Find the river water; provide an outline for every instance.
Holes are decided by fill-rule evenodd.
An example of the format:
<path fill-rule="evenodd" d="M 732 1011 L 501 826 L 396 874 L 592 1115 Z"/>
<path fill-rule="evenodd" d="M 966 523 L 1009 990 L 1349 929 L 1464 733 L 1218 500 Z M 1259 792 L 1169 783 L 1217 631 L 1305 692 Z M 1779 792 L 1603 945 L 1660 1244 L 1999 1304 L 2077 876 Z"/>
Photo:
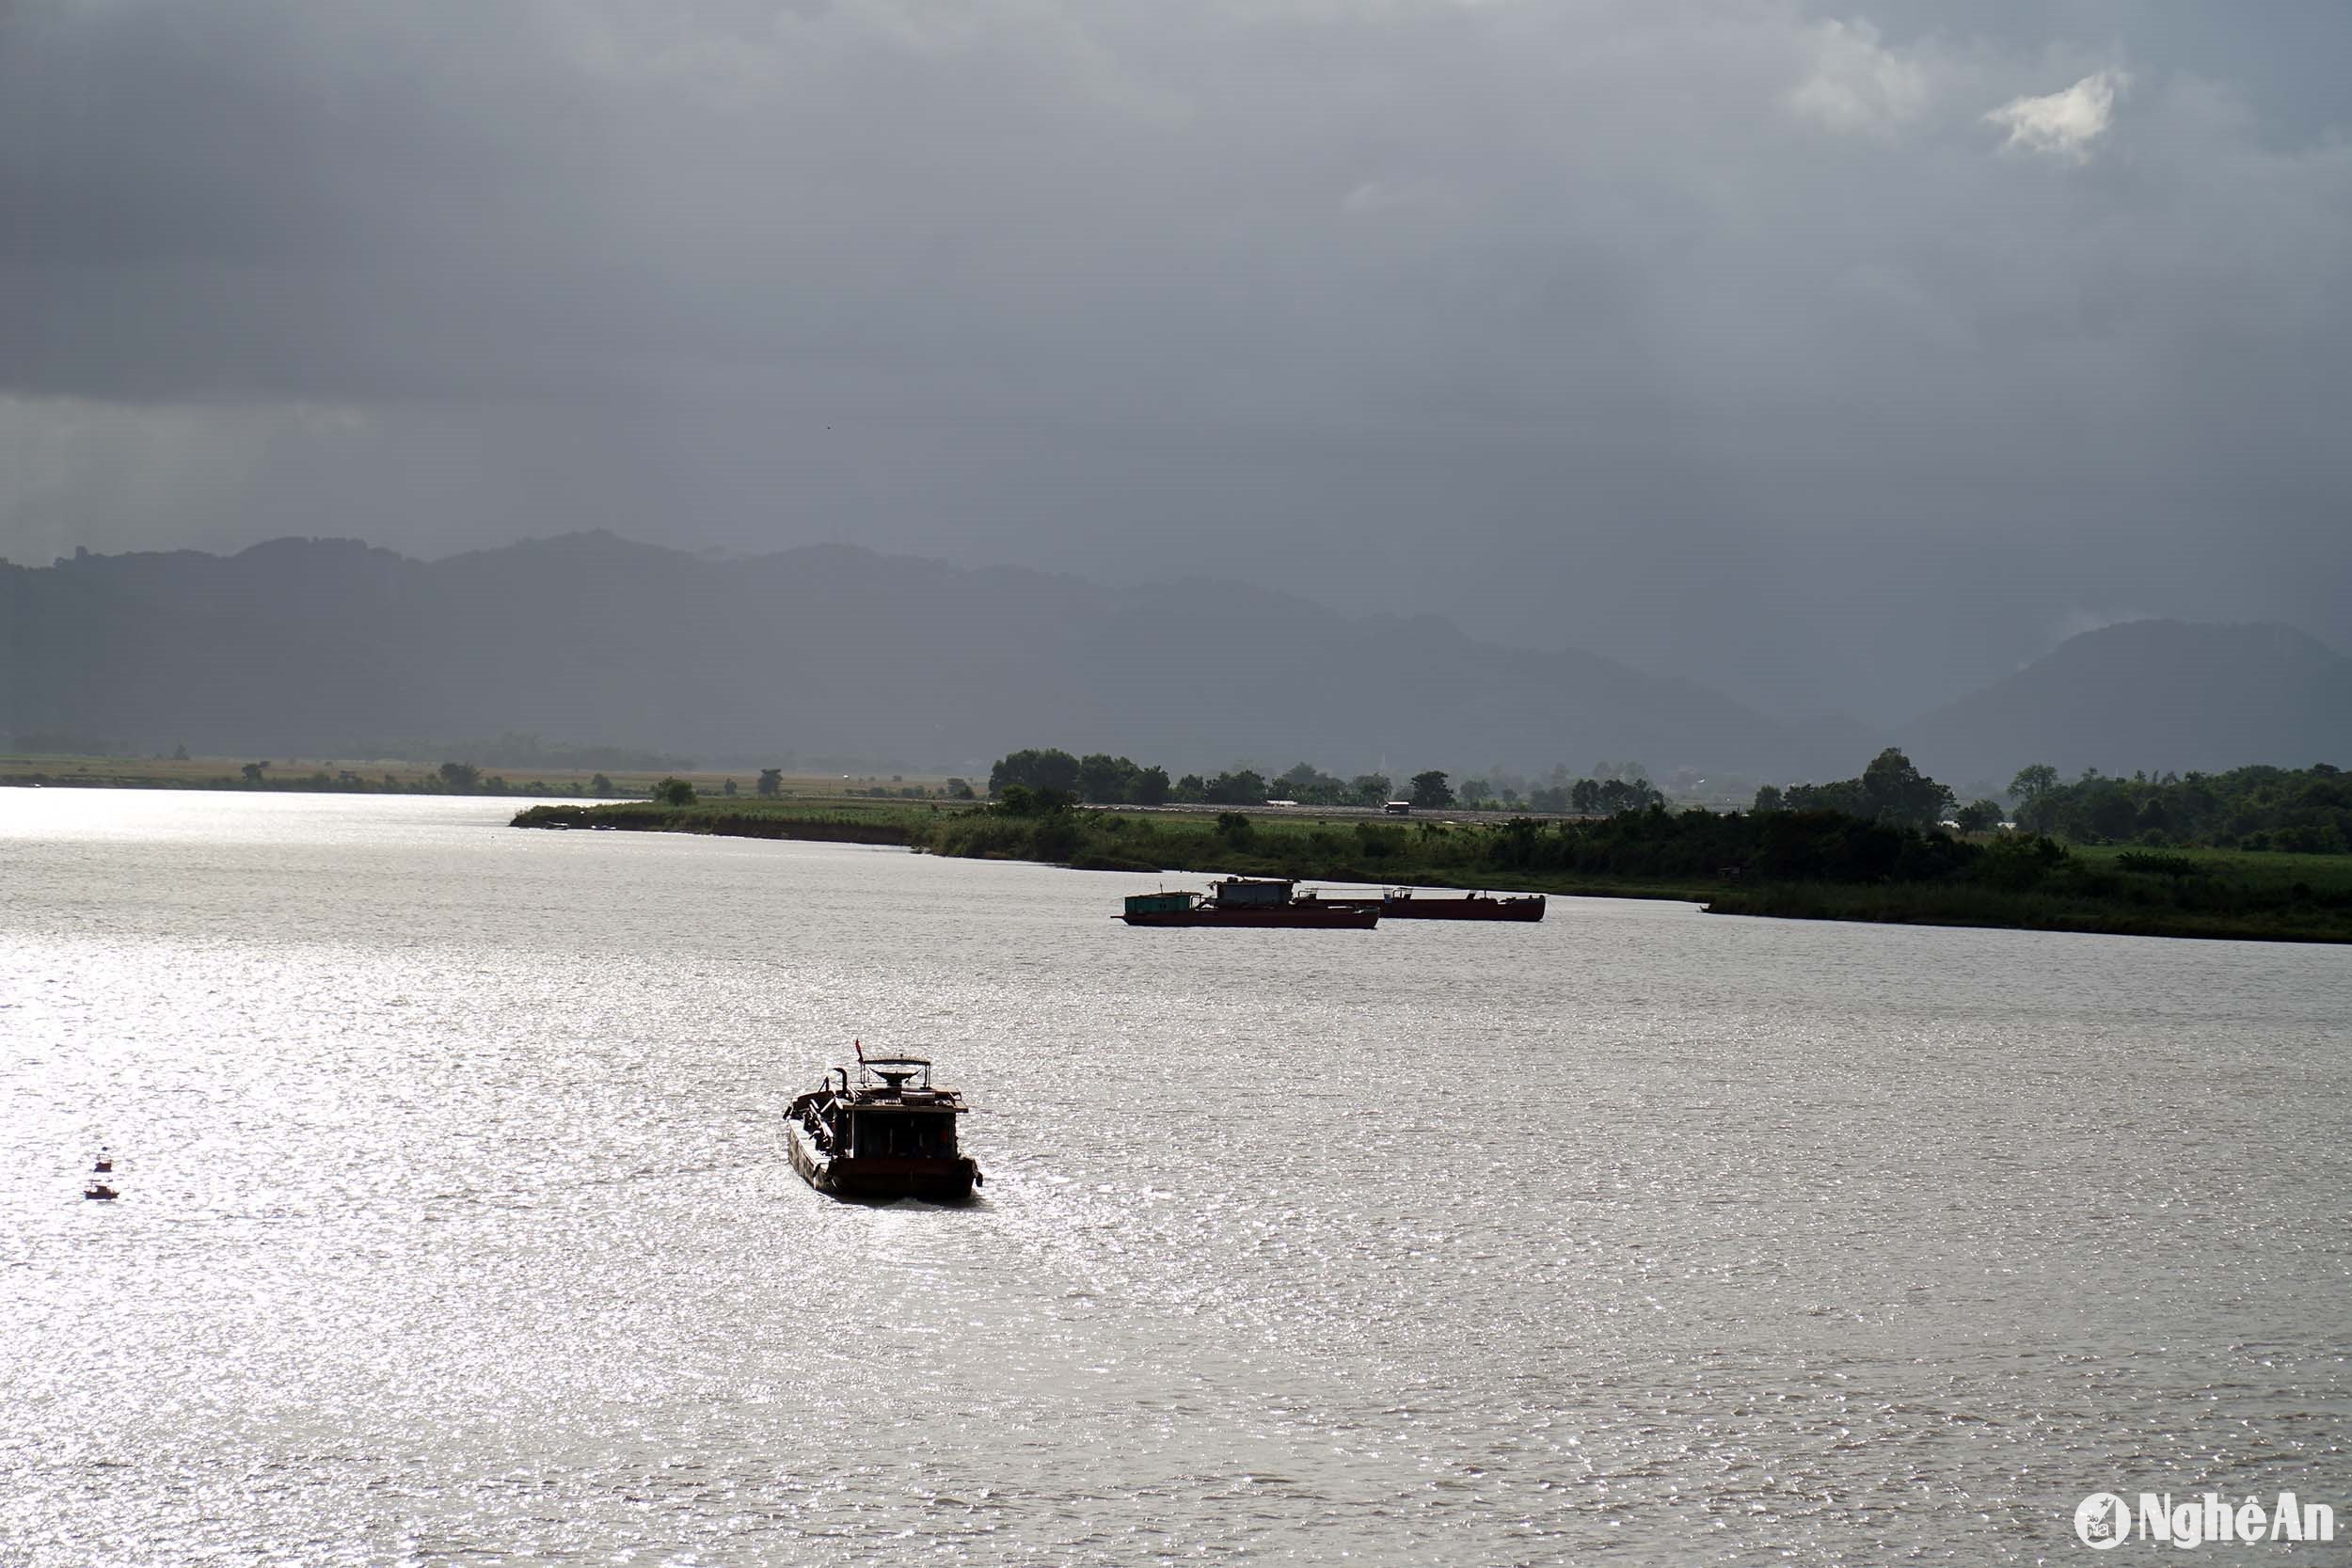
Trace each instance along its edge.
<path fill-rule="evenodd" d="M 504 829 L 511 802 L 15 789 L 0 794 L 0 1560 L 10 1564 L 367 1563 L 1495 1563 L 2030 1562 L 2074 1554 L 2074 1505 L 2091 1490 L 2301 1494 L 2352 1517 L 2351 956 L 2344 949 L 1736 920 L 1673 904 L 1556 899 L 1539 927 L 1392 923 L 1373 933 L 1133 931 L 1106 917 L 1144 879 L 830 846 Z M 807 1190 L 784 1158 L 777 1111 L 852 1040 L 929 1052 L 978 1108 L 963 1131 L 989 1180 L 974 1208 L 840 1206 Z M 115 1149 L 120 1202 L 79 1199 L 91 1149 Z M 2137 1543 L 2104 1560 L 2170 1560 Z M 2268 1544 L 2244 1560 L 2313 1560 Z"/>

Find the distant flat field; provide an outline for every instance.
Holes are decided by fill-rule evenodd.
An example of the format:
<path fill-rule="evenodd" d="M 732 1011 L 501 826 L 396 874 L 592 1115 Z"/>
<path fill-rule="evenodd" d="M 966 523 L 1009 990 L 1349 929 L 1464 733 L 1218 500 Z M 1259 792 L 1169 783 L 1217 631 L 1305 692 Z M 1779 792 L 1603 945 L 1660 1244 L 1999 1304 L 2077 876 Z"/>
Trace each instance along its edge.
<path fill-rule="evenodd" d="M 129 758 L 16 753 L 0 756 L 0 786 L 36 783 L 72 787 L 245 788 L 242 768 L 256 756 L 228 756 Z M 267 758 L 266 784 L 278 788 L 388 787 L 408 789 L 439 784 L 438 764 L 405 759 Z M 782 782 L 782 800 L 948 800 L 949 774 L 787 773 Z M 1229 812 L 1301 824 L 1391 819 L 1381 807 L 1240 805 L 1172 802 L 1157 806 L 1121 805 L 1095 808 L 1142 816 L 1215 816 Z M 605 769 L 614 798 L 644 797 L 662 778 L 686 778 L 706 800 L 723 800 L 725 783 L 735 781 L 739 803 L 754 803 L 758 768 L 682 772 Z M 475 793 L 532 793 L 531 784 L 545 784 L 548 793 L 587 795 L 597 770 L 479 765 L 483 779 L 503 778 L 505 789 Z M 1482 811 L 1450 807 L 1416 810 L 1411 821 L 1581 820 L 1575 814 L 1547 814 L 1522 810 Z"/>
<path fill-rule="evenodd" d="M 303 757 L 261 758 L 253 755 L 135 758 L 21 753 L 0 754 L 0 786 L 35 784 L 76 787 L 198 788 L 247 787 L 241 769 L 249 762 L 267 760 L 266 784 L 278 788 L 388 787 L 409 789 L 440 784 L 439 761 Z M 803 800 L 868 798 L 872 789 L 921 791 L 909 799 L 945 799 L 947 775 L 856 775 L 802 773 L 784 776 L 784 795 Z M 598 769 L 507 767 L 479 763 L 482 779 L 504 778 L 509 795 L 540 784 L 555 793 L 588 792 Z M 725 784 L 732 778 L 741 798 L 753 798 L 758 768 L 731 770 L 705 769 L 675 774 L 692 783 L 698 794 L 723 798 Z M 643 796 L 670 772 L 637 769 L 603 769 L 616 797 Z"/>

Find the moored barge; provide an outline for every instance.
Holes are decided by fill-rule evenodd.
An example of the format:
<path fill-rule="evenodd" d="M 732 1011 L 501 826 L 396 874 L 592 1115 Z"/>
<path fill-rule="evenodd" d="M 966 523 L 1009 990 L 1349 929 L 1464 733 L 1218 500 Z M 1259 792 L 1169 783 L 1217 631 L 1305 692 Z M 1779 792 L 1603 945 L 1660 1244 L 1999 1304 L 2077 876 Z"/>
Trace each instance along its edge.
<path fill-rule="evenodd" d="M 1310 893 L 1298 895 L 1298 903 L 1373 910 L 1387 917 L 1403 918 L 1532 922 L 1542 920 L 1547 900 L 1543 895 L 1500 896 L 1478 891 L 1466 895 L 1420 894 L 1410 887 L 1391 888 L 1379 897 L 1332 896 Z"/>
<path fill-rule="evenodd" d="M 1165 892 L 1126 897 L 1121 920 L 1133 927 L 1281 927 L 1327 929 L 1375 927 L 1381 911 L 1375 904 L 1333 902 L 1294 895 L 1294 880 L 1235 878 L 1213 881 L 1210 893 Z"/>
<path fill-rule="evenodd" d="M 1391 888 L 1381 900 L 1382 914 L 1394 918 L 1405 918 L 1538 922 L 1545 914 L 1546 899 L 1543 895 L 1497 896 L 1477 891 L 1465 895 L 1430 895 L 1406 888 Z"/>
<path fill-rule="evenodd" d="M 818 1089 L 796 1096 L 787 1112 L 787 1141 L 793 1166 L 817 1190 L 845 1199 L 916 1198 L 944 1203 L 967 1201 L 984 1179 L 976 1161 L 959 1152 L 958 1118 L 970 1111 L 957 1091 L 932 1085 L 930 1060 L 909 1056 L 865 1058 L 860 1050 L 856 1084 L 846 1067 L 832 1068 Z"/>

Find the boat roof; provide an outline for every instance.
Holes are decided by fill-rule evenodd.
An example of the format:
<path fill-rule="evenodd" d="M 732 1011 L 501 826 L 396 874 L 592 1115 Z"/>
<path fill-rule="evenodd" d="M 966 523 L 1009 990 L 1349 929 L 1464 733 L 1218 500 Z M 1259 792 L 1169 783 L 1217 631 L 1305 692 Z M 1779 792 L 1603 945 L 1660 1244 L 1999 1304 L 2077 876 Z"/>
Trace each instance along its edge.
<path fill-rule="evenodd" d="M 884 1108 L 895 1110 L 962 1113 L 966 1109 L 957 1089 L 932 1085 L 930 1058 L 908 1054 L 859 1055 L 857 1082 L 851 1083 L 846 1066 L 832 1069 L 817 1094 L 833 1096 L 861 1109 Z M 842 1074 L 838 1087 L 834 1085 L 833 1072 Z"/>
<path fill-rule="evenodd" d="M 852 1106 L 861 1110 L 882 1108 L 897 1111 L 961 1114 L 966 1108 L 958 1090 L 891 1082 L 881 1085 L 863 1084 L 851 1087 L 843 1098 Z"/>

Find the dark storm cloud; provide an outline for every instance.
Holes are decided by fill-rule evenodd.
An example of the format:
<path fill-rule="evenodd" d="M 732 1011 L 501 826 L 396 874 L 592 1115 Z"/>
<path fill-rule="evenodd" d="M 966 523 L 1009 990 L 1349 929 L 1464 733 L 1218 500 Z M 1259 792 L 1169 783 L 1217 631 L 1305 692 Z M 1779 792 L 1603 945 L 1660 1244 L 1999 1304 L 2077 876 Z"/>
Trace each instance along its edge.
<path fill-rule="evenodd" d="M 1799 707 L 1815 698 L 1901 712 L 2110 615 L 2284 616 L 2352 643 L 2343 422 L 2352 174 L 2334 83 L 2309 64 L 2352 28 L 2312 8 L 2278 31 L 2196 8 L 1989 8 L 1959 28 L 1922 7 L 1460 4 L 1431 0 L 964 5 L 20 5 L 0 24 L 0 551 L 246 542 L 277 531 L 347 532 L 425 552 L 599 523 L 645 538 L 756 549 L 823 538 L 1127 577 L 1210 566 L 1348 604 L 1448 610 L 1514 641 L 1592 644 Z"/>

